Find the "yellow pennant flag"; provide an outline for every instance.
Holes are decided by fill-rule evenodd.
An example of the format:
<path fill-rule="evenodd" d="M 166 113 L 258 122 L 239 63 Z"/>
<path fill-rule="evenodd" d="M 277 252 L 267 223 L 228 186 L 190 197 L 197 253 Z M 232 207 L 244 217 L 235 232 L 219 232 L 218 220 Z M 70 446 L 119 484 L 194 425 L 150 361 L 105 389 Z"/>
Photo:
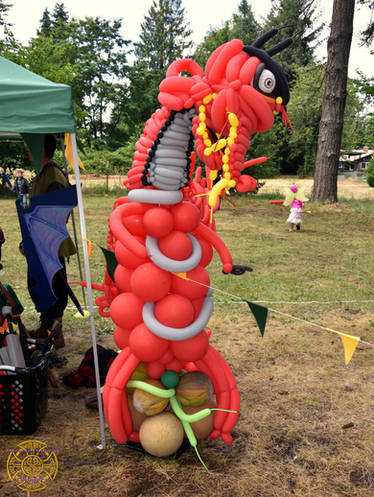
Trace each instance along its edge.
<path fill-rule="evenodd" d="M 70 165 L 74 168 L 73 154 L 72 147 L 71 138 L 71 134 L 69 133 L 65 133 L 65 155 Z M 78 163 L 81 168 L 85 170 L 85 168 L 78 155 Z"/>
<path fill-rule="evenodd" d="M 188 279 L 187 274 L 186 272 L 178 273 L 173 272 L 172 274 L 173 274 L 183 279 L 188 280 L 189 278 Z"/>
<path fill-rule="evenodd" d="M 351 359 L 360 340 L 360 337 L 353 336 L 341 333 L 338 333 L 342 341 L 344 349 L 345 355 L 345 364 L 348 365 Z"/>

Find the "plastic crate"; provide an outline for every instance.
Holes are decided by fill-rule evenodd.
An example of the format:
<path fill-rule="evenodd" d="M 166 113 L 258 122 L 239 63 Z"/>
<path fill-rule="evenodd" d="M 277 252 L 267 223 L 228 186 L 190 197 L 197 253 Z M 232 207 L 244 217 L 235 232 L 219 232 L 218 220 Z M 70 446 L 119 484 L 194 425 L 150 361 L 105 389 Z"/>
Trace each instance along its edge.
<path fill-rule="evenodd" d="M 15 374 L 0 374 L 0 435 L 26 435 L 34 433 L 39 426 L 47 410 L 48 400 L 48 356 L 53 346 L 50 346 L 37 365 L 27 368 L 15 368 Z M 0 366 L 0 372 L 5 370 L 5 367 Z"/>

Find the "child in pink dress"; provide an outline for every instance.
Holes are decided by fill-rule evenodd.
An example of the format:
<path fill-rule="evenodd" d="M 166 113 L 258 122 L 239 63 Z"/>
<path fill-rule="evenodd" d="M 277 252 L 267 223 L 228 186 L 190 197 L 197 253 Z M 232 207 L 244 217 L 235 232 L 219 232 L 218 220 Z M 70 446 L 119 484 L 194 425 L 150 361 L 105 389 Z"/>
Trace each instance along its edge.
<path fill-rule="evenodd" d="M 286 199 L 283 204 L 285 206 L 291 205 L 290 214 L 286 221 L 288 223 L 290 223 L 290 227 L 289 231 L 293 233 L 295 225 L 297 230 L 300 230 L 300 226 L 302 222 L 302 213 L 304 204 L 307 200 L 303 193 L 302 188 L 300 191 L 296 185 L 292 185 L 290 188 L 291 193 L 287 193 Z"/>

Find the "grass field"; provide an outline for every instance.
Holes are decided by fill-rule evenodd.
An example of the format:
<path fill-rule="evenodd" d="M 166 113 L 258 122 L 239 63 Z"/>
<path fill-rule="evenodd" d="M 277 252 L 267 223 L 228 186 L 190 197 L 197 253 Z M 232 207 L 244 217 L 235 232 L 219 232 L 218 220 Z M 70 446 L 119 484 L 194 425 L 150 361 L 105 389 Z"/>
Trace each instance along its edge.
<path fill-rule="evenodd" d="M 62 385 L 50 391 L 48 413 L 38 431 L 31 437 L 0 437 L 0 495 L 6 497 L 25 495 L 8 478 L 6 472 L 6 449 L 14 448 L 19 441 L 32 438 L 46 442 L 51 449 L 59 450 L 59 473 L 41 494 L 50 497 L 112 496 L 147 497 L 203 497 L 374 497 L 374 348 L 360 343 L 349 366 L 344 366 L 344 352 L 339 336 L 270 312 L 265 337 L 261 338 L 246 304 L 232 302 L 231 296 L 215 291 L 215 310 L 209 325 L 213 331 L 211 341 L 229 363 L 238 381 L 242 404 L 239 422 L 234 431 L 232 449 L 217 441 L 199 442 L 200 452 L 211 473 L 206 473 L 190 449 L 177 460 L 164 460 L 141 456 L 115 443 L 106 427 L 108 446 L 100 453 L 95 447 L 100 442 L 97 412 L 86 409 L 83 398 L 92 390 L 81 388 L 73 390 Z M 330 327 L 374 343 L 374 303 L 338 303 L 339 300 L 373 300 L 374 259 L 373 254 L 374 200 L 368 196 L 355 195 L 355 182 L 351 182 L 352 189 L 343 195 L 349 200 L 328 206 L 307 205 L 302 232 L 288 233 L 285 221 L 288 211 L 281 206 L 269 204 L 269 198 L 280 198 L 275 187 L 256 197 L 230 197 L 236 204 L 236 209 L 225 201 L 216 217 L 218 232 L 232 251 L 234 262 L 251 265 L 255 270 L 242 276 L 224 276 L 216 256 L 209 268 L 213 287 L 252 300 L 299 302 L 316 301 L 321 303 L 264 304 L 274 309 Z M 25 320 L 29 328 L 37 324 L 37 318 L 26 291 L 26 263 L 17 250 L 20 235 L 12 199 L 0 199 L 1 224 L 7 240 L 3 248 L 4 280 L 12 283 L 26 308 Z M 65 328 L 66 346 L 62 353 L 70 360 L 64 370 L 55 370 L 57 376 L 78 366 L 84 353 L 90 346 L 89 322 L 73 318 L 74 309 L 66 311 Z M 114 197 L 85 196 L 85 211 L 89 239 L 98 244 L 105 244 L 108 218 Z M 113 348 L 111 321 L 97 318 L 98 342 Z M 105 268 L 100 249 L 95 248 L 91 261 L 93 281 L 101 282 Z M 68 268 L 70 282 L 80 279 L 75 259 Z"/>

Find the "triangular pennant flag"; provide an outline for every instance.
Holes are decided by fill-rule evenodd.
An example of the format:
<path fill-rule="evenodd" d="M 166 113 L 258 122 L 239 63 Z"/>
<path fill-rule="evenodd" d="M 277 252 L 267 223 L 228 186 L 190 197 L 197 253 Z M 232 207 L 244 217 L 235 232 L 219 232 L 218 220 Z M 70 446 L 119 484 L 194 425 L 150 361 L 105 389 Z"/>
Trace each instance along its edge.
<path fill-rule="evenodd" d="M 177 273 L 173 272 L 175 273 L 171 273 L 185 280 L 188 280 L 187 273 L 185 272 L 181 273 Z"/>
<path fill-rule="evenodd" d="M 71 166 L 72 167 L 74 168 L 73 152 L 72 148 L 71 135 L 70 133 L 65 133 L 65 144 L 64 142 L 65 148 L 65 154 L 66 158 Z M 78 155 L 78 162 L 79 166 L 85 170 L 85 168 Z"/>
<path fill-rule="evenodd" d="M 115 254 L 112 250 L 107 249 L 103 247 L 100 247 L 105 257 L 107 266 L 108 273 L 112 280 L 113 282 L 114 280 L 114 273 L 116 268 L 118 264 Z"/>
<path fill-rule="evenodd" d="M 338 333 L 342 341 L 344 349 L 345 355 L 345 364 L 348 365 L 351 359 L 360 340 L 360 337 L 353 336 L 341 333 Z"/>
<path fill-rule="evenodd" d="M 264 336 L 268 312 L 268 308 L 265 307 L 247 300 L 243 299 L 248 305 L 252 312 L 255 318 L 260 331 L 261 335 Z"/>
<path fill-rule="evenodd" d="M 43 153 L 45 134 L 22 133 L 23 138 L 30 150 L 35 167 L 37 174 L 39 171 L 41 166 Z"/>

